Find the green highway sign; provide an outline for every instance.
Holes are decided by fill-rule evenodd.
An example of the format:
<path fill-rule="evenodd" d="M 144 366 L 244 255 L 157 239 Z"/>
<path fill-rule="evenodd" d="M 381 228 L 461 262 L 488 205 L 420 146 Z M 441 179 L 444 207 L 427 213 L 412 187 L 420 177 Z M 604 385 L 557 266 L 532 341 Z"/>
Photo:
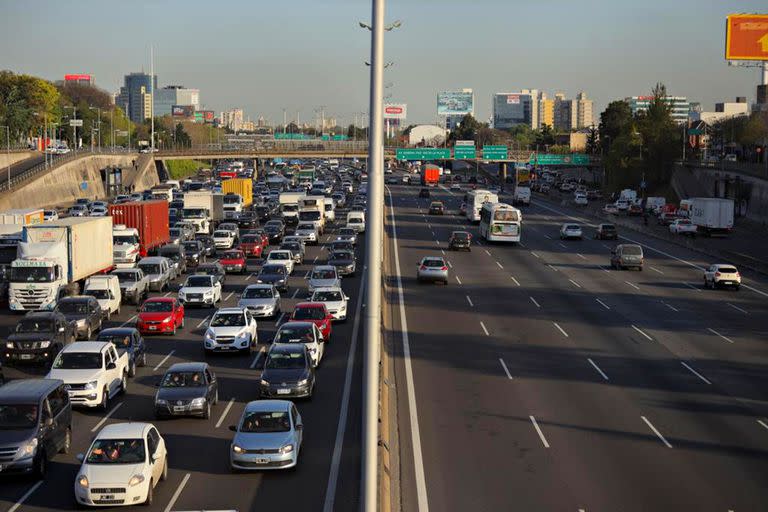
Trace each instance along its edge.
<path fill-rule="evenodd" d="M 482 149 L 482 155 L 483 159 L 490 160 L 506 160 L 508 157 L 508 151 L 507 146 L 503 145 L 484 145 Z"/>
<path fill-rule="evenodd" d="M 405 148 L 396 150 L 396 160 L 409 160 L 411 161 L 420 160 L 451 159 L 451 152 L 449 148 Z"/>
<path fill-rule="evenodd" d="M 454 148 L 454 159 L 476 159 L 476 149 L 474 145 L 456 145 Z"/>
<path fill-rule="evenodd" d="M 337 141 L 344 141 L 349 140 L 349 137 L 347 135 L 343 134 L 339 135 L 334 135 L 332 136 L 332 140 Z"/>
<path fill-rule="evenodd" d="M 588 165 L 590 161 L 589 155 L 583 154 L 575 154 L 532 154 L 529 160 L 529 164 L 546 165 Z"/>
<path fill-rule="evenodd" d="M 273 137 L 278 140 L 306 140 L 311 138 L 307 135 L 299 133 L 284 133 L 276 132 Z"/>

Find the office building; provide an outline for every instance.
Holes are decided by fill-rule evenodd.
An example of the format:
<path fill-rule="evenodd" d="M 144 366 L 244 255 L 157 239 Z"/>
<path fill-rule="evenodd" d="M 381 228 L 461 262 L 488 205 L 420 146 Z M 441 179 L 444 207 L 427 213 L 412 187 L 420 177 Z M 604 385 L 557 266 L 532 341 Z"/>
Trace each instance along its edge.
<path fill-rule="evenodd" d="M 690 110 L 690 103 L 686 97 L 670 96 L 665 97 L 665 102 L 669 105 L 672 119 L 679 123 L 684 123 L 688 121 Z M 629 105 L 632 113 L 635 116 L 638 112 L 647 111 L 650 103 L 653 99 L 653 96 L 636 96 L 624 98 Z"/>
<path fill-rule="evenodd" d="M 120 91 L 116 99 L 116 105 L 124 110 L 133 123 L 141 123 L 152 115 L 152 92 L 156 89 L 157 81 L 156 75 L 153 81 L 151 76 L 143 72 L 138 72 L 129 74 L 124 77 L 124 86 L 120 88 Z"/>
<path fill-rule="evenodd" d="M 492 115 L 493 127 L 497 129 L 508 129 L 518 125 L 526 125 L 534 129 L 539 128 L 539 91 L 535 89 L 524 89 L 519 92 L 503 93 L 497 93 L 493 95 Z"/>
<path fill-rule="evenodd" d="M 220 125 L 225 127 L 231 130 L 236 132 L 242 129 L 244 118 L 243 109 L 230 109 L 232 110 L 225 111 L 221 113 L 221 121 Z"/>
<path fill-rule="evenodd" d="M 593 100 L 587 98 L 586 92 L 579 92 L 576 97 L 575 104 L 576 102 L 576 125 L 571 128 L 580 129 L 594 125 L 593 112 Z"/>
<path fill-rule="evenodd" d="M 192 89 L 177 85 L 171 85 L 156 90 L 154 97 L 154 113 L 156 117 L 172 114 L 172 108 L 174 105 L 183 106 L 193 106 L 195 111 L 200 110 L 200 94 L 199 89 Z"/>
<path fill-rule="evenodd" d="M 578 109 L 573 100 L 567 99 L 563 93 L 555 93 L 554 108 L 554 127 L 557 132 L 566 132 L 576 127 L 578 123 Z"/>
<path fill-rule="evenodd" d="M 691 111 L 690 118 L 692 122 L 702 121 L 709 125 L 731 118 L 749 115 L 749 106 L 745 97 L 737 97 L 735 102 L 724 102 L 715 104 L 715 111 L 702 111 L 701 108 Z"/>
<path fill-rule="evenodd" d="M 545 125 L 553 128 L 555 124 L 555 100 L 547 98 L 546 93 L 541 93 L 539 101 L 539 124 L 538 129 Z"/>

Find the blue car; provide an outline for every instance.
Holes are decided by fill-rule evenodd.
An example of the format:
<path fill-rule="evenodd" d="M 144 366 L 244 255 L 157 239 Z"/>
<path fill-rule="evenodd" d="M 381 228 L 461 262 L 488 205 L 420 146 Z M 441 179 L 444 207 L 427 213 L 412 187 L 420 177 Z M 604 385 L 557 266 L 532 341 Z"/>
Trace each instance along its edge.
<path fill-rule="evenodd" d="M 129 356 L 129 376 L 134 377 L 138 366 L 146 366 L 146 359 L 147 357 L 145 341 L 137 329 L 130 327 L 107 328 L 100 332 L 97 337 L 97 341 L 107 341 L 112 343 L 116 348 L 119 354 L 123 352 L 127 352 Z"/>

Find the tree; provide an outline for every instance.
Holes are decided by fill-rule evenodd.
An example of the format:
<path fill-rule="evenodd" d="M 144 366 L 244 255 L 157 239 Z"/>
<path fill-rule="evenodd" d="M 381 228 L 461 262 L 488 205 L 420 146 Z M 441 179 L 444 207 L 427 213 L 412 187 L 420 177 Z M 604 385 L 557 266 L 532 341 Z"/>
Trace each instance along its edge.
<path fill-rule="evenodd" d="M 671 116 L 671 109 L 667 98 L 666 87 L 660 83 L 653 88 L 653 96 L 646 111 L 639 112 L 635 119 L 636 130 L 635 134 L 639 136 L 640 152 L 645 178 L 650 186 L 655 186 L 668 183 L 671 179 L 674 160 L 680 157 L 685 127 L 675 123 Z"/>
<path fill-rule="evenodd" d="M 176 124 L 174 132 L 174 136 L 175 144 L 179 147 L 191 147 L 191 139 L 189 135 L 185 130 L 183 124 L 180 122 Z"/>
<path fill-rule="evenodd" d="M 549 125 L 545 124 L 536 132 L 535 139 L 535 143 L 539 146 L 550 146 L 555 144 L 555 138 L 552 129 Z"/>
<path fill-rule="evenodd" d="M 596 155 L 600 153 L 599 137 L 599 133 L 596 127 L 592 126 L 589 130 L 586 143 L 586 153 L 592 155 Z"/>
<path fill-rule="evenodd" d="M 608 153 L 612 143 L 616 141 L 619 137 L 629 134 L 633 128 L 633 119 L 631 110 L 629 104 L 622 100 L 611 102 L 601 114 L 599 128 L 599 139 L 602 152 Z"/>
<path fill-rule="evenodd" d="M 529 125 L 520 124 L 508 129 L 513 141 L 524 149 L 529 149 L 535 144 L 536 134 Z"/>
<path fill-rule="evenodd" d="M 477 121 L 471 114 L 466 114 L 462 119 L 459 124 L 451 133 L 449 137 L 449 141 L 462 140 L 475 140 L 476 135 L 482 124 Z"/>

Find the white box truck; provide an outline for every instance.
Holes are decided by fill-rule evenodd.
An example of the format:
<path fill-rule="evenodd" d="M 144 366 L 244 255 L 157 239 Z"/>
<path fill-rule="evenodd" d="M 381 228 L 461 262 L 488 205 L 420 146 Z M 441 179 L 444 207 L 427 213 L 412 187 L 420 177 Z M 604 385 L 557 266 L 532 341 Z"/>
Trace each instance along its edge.
<path fill-rule="evenodd" d="M 298 218 L 299 222 L 312 222 L 315 226 L 319 234 L 323 234 L 325 226 L 324 207 L 325 202 L 323 196 L 304 196 L 299 199 L 299 211 Z"/>
<path fill-rule="evenodd" d="M 185 214 L 184 219 L 194 223 L 200 233 L 209 233 L 213 230 L 211 224 L 224 220 L 224 195 L 219 193 L 214 193 L 210 191 L 194 191 L 185 193 L 183 197 L 184 205 L 184 210 L 195 210 L 204 209 L 208 211 L 207 222 L 203 222 L 204 218 L 198 214 L 192 215 L 189 219 Z"/>
<path fill-rule="evenodd" d="M 734 203 L 732 199 L 710 198 L 691 198 L 690 218 L 692 223 L 696 225 L 699 232 L 709 236 L 717 234 L 727 234 L 731 232 L 733 228 L 734 218 Z"/>
<path fill-rule="evenodd" d="M 281 192 L 279 196 L 279 202 L 281 215 L 284 222 L 288 224 L 296 224 L 298 221 L 299 199 L 306 195 L 301 192 Z"/>
<path fill-rule="evenodd" d="M 107 272 L 113 268 L 113 238 L 111 217 L 73 217 L 43 224 L 25 226 L 18 248 L 17 257 L 11 264 L 9 279 L 9 307 L 13 311 L 45 310 L 54 308 L 60 296 L 78 293 L 84 280 L 93 275 Z"/>

